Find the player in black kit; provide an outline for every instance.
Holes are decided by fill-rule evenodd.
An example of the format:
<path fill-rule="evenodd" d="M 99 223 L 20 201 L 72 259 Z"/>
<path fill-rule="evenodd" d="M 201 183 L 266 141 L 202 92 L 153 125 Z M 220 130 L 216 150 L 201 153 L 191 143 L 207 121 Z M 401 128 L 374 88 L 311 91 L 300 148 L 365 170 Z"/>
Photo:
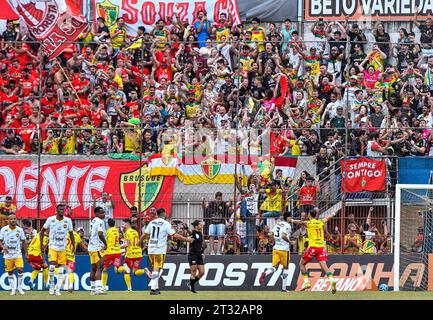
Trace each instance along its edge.
<path fill-rule="evenodd" d="M 203 253 L 206 246 L 204 241 L 202 232 L 203 228 L 203 223 L 199 220 L 195 220 L 192 224 L 194 228 L 190 236 L 195 241 L 190 244 L 188 259 L 191 272 L 190 281 L 188 285 L 189 289 L 194 293 L 196 293 L 195 284 L 203 277 L 204 273 L 204 266 Z"/>

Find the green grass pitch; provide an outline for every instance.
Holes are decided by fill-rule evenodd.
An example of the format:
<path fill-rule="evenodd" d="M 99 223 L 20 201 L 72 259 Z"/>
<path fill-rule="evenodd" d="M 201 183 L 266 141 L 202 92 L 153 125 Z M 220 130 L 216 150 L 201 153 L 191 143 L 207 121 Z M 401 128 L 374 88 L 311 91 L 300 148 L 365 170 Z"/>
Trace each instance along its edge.
<path fill-rule="evenodd" d="M 101 296 L 93 296 L 88 292 L 72 292 L 74 293 L 62 292 L 62 296 L 50 296 L 48 292 L 27 292 L 23 295 L 10 296 L 10 292 L 0 292 L 0 300 L 230 300 L 234 301 L 245 300 L 345 300 L 433 300 L 433 292 L 414 292 L 410 291 L 396 292 L 365 291 L 363 292 L 338 292 L 334 295 L 330 292 L 291 292 L 285 293 L 272 291 L 200 291 L 196 294 L 186 291 L 162 291 L 160 296 L 150 296 L 148 291 L 136 291 L 132 292 L 122 291 L 113 291 Z"/>

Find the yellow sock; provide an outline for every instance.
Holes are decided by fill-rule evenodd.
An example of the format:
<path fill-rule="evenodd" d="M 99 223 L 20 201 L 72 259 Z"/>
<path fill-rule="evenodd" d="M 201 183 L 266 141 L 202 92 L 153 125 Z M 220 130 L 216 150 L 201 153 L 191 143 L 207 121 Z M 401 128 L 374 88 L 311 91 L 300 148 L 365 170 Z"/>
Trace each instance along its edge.
<path fill-rule="evenodd" d="M 58 275 L 58 268 L 56 266 L 55 271 L 55 275 Z"/>
<path fill-rule="evenodd" d="M 102 274 L 101 278 L 104 289 L 105 288 L 107 284 L 108 278 L 108 273 L 107 271 L 103 271 Z"/>
<path fill-rule="evenodd" d="M 142 269 L 139 269 L 135 271 L 134 274 L 135 276 L 139 276 L 144 274 L 146 272 Z"/>
<path fill-rule="evenodd" d="M 75 280 L 74 273 L 72 272 L 70 273 L 69 274 L 69 287 L 73 287 L 74 281 Z"/>
<path fill-rule="evenodd" d="M 123 273 L 124 272 L 124 268 L 125 267 L 121 266 L 117 269 L 117 273 Z"/>
<path fill-rule="evenodd" d="M 45 284 L 48 282 L 49 271 L 47 267 L 43 269 L 43 280 Z"/>
<path fill-rule="evenodd" d="M 124 275 L 124 279 L 128 289 L 131 289 L 132 287 L 131 283 L 131 279 L 130 274 L 126 273 Z"/>
<path fill-rule="evenodd" d="M 31 274 L 31 281 L 33 282 L 37 277 L 40 271 L 41 270 L 33 270 Z"/>

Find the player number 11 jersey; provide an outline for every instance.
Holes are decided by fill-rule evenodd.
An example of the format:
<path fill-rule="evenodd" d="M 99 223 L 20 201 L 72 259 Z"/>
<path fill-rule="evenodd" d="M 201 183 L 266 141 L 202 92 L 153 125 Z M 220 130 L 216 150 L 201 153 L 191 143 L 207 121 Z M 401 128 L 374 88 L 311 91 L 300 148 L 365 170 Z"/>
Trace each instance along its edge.
<path fill-rule="evenodd" d="M 163 219 L 159 218 L 150 222 L 146 228 L 145 233 L 149 235 L 148 248 L 148 254 L 166 254 L 167 248 L 167 240 L 168 236 L 176 233 L 171 224 L 167 221 Z"/>

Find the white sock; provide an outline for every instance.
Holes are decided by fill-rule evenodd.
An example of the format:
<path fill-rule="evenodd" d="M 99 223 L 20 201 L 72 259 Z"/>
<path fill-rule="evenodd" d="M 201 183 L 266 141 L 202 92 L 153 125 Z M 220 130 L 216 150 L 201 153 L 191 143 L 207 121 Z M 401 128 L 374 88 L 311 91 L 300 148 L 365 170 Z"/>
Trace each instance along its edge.
<path fill-rule="evenodd" d="M 11 287 L 11 291 L 15 291 L 16 289 L 15 284 L 15 280 L 13 275 L 9 275 L 8 277 L 10 286 Z"/>
<path fill-rule="evenodd" d="M 282 276 L 282 290 L 286 290 L 288 280 L 289 276 L 289 271 L 288 269 L 284 269 L 281 278 Z"/>
<path fill-rule="evenodd" d="M 58 277 L 57 281 L 56 290 L 61 290 L 62 286 L 65 279 L 64 268 L 63 266 L 62 266 L 58 268 Z"/>
<path fill-rule="evenodd" d="M 91 291 L 95 291 L 95 281 L 90 281 L 91 285 Z"/>
<path fill-rule="evenodd" d="M 96 290 L 102 290 L 102 280 L 96 280 L 95 283 Z"/>
<path fill-rule="evenodd" d="M 273 267 L 272 267 L 268 269 L 267 269 L 265 273 L 266 275 L 267 276 L 275 272 L 277 270 Z"/>
<path fill-rule="evenodd" d="M 23 278 L 23 273 L 18 273 L 18 290 L 21 290 L 22 286 Z"/>
<path fill-rule="evenodd" d="M 151 283 L 152 281 L 151 289 L 154 290 L 158 289 L 158 281 L 159 273 L 157 272 L 152 272 L 152 278 Z"/>
<path fill-rule="evenodd" d="M 54 265 L 50 265 L 49 268 L 49 283 L 52 288 L 54 285 L 54 275 L 55 267 Z"/>

